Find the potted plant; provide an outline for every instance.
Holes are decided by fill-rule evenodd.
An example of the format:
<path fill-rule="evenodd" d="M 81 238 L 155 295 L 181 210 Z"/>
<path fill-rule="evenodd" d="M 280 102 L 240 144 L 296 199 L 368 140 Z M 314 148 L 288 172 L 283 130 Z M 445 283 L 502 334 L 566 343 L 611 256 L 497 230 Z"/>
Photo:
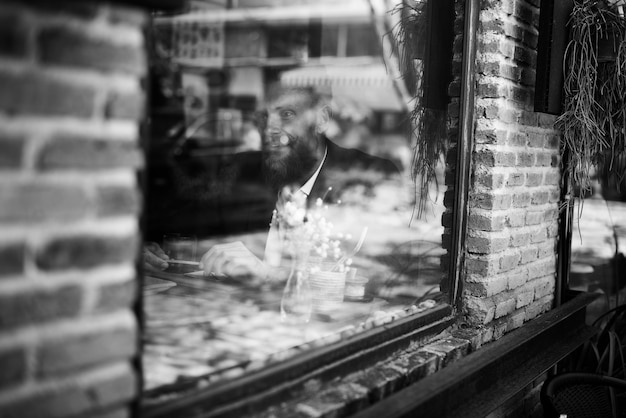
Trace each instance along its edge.
<path fill-rule="evenodd" d="M 626 19 L 624 15 L 624 1 L 575 0 L 570 18 L 570 35 L 564 62 L 564 105 L 562 114 L 557 119 L 556 126 L 562 133 L 562 153 L 568 157 L 562 159 L 567 180 L 580 191 L 576 194 L 582 198 L 591 193 L 593 180 L 596 170 L 611 175 L 622 175 L 616 169 L 624 164 L 618 164 L 626 152 Z"/>

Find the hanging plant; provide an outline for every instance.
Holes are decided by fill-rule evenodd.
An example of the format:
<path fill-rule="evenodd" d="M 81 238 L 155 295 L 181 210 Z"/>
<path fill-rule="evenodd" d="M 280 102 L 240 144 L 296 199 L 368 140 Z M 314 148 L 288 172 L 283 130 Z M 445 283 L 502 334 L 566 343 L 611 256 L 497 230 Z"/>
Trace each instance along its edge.
<path fill-rule="evenodd" d="M 413 157 L 411 174 L 415 185 L 416 209 L 417 217 L 421 216 L 429 201 L 431 184 L 437 186 L 437 170 L 444 158 L 448 149 L 447 126 L 448 120 L 447 105 L 435 107 L 428 104 L 425 99 L 425 91 L 424 74 L 427 57 L 427 44 L 429 37 L 428 15 L 429 0 L 404 0 L 393 12 L 399 14 L 399 19 L 394 32 L 398 47 L 397 53 L 403 81 L 413 98 L 410 116 L 411 124 L 411 133 L 413 137 Z"/>
<path fill-rule="evenodd" d="M 564 61 L 564 109 L 555 125 L 562 133 L 562 150 L 565 174 L 570 184 L 579 189 L 578 196 L 582 198 L 591 194 L 593 175 L 596 170 L 619 175 L 624 175 L 617 172 L 618 162 L 626 151 L 626 23 L 621 2 L 611 2 L 584 0 L 575 0 L 570 19 L 570 37 Z"/>

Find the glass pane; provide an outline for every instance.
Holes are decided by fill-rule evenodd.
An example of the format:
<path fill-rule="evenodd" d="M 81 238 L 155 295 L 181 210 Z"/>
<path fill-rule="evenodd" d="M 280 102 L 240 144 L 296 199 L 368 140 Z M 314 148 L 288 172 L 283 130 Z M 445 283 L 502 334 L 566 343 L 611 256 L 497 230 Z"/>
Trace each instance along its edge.
<path fill-rule="evenodd" d="M 145 312 L 144 353 L 145 389 L 155 393 L 164 388 L 176 389 L 196 378 L 204 388 L 311 350 L 435 307 L 448 274 L 441 265 L 446 253 L 442 245 L 445 181 L 445 159 L 433 161 L 435 179 L 426 195 L 419 196 L 421 180 L 412 164 L 417 147 L 411 116 L 413 103 L 400 93 L 406 89 L 398 75 L 400 58 L 389 60 L 382 51 L 383 35 L 373 21 L 380 18 L 391 31 L 400 15 L 383 12 L 374 15 L 368 0 L 271 2 L 254 8 L 250 2 L 193 2 L 193 7 L 177 16 L 155 16 L 153 23 L 151 130 L 148 155 L 145 245 Z M 421 60 L 411 56 L 414 78 L 421 79 Z"/>
<path fill-rule="evenodd" d="M 380 40 L 373 25 L 369 24 L 370 25 L 352 25 L 348 26 L 347 37 L 347 43 L 346 56 L 350 57 L 367 56 L 375 56 L 380 55 L 381 51 L 380 44 Z"/>
<path fill-rule="evenodd" d="M 601 164 L 591 193 L 582 191 L 575 187 L 574 194 L 579 195 L 585 193 L 585 199 L 573 208 L 573 227 L 571 247 L 571 262 L 569 284 L 570 289 L 599 293 L 603 295 L 587 308 L 589 324 L 607 311 L 623 303 L 625 295 L 623 290 L 626 285 L 626 261 L 624 257 L 626 240 L 626 155 L 619 154 L 611 159 L 607 158 L 605 165 Z"/>

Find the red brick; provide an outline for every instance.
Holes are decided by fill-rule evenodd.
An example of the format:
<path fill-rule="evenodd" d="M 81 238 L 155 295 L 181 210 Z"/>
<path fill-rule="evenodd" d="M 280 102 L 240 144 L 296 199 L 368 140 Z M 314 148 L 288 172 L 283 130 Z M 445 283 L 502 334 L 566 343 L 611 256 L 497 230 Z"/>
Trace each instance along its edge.
<path fill-rule="evenodd" d="M 141 120 L 144 116 L 144 110 L 145 96 L 140 92 L 129 92 L 111 91 L 108 95 L 105 107 L 105 118 L 110 119 L 135 120 Z"/>
<path fill-rule="evenodd" d="M 507 289 L 511 290 L 516 289 L 523 285 L 527 282 L 528 278 L 528 273 L 527 269 L 522 271 L 518 271 L 507 274 Z"/>
<path fill-rule="evenodd" d="M 496 340 L 500 339 L 508 330 L 507 328 L 508 324 L 507 318 L 503 318 L 498 322 L 496 322 L 493 328 L 494 330 L 493 335 L 493 339 Z"/>
<path fill-rule="evenodd" d="M 487 54 L 495 54 L 500 52 L 500 42 L 497 40 L 490 40 L 486 41 L 481 41 L 478 47 L 482 53 Z"/>
<path fill-rule="evenodd" d="M 507 331 L 512 331 L 510 330 L 516 329 L 522 326 L 525 320 L 525 311 L 523 310 L 519 310 L 521 311 L 513 312 L 507 319 Z"/>
<path fill-rule="evenodd" d="M 540 278 L 533 282 L 535 289 L 535 300 L 540 299 L 544 297 L 552 294 L 555 288 L 555 280 L 554 276 L 546 276 L 548 277 Z"/>
<path fill-rule="evenodd" d="M 555 188 L 549 191 L 549 203 L 556 203 L 560 202 L 560 190 L 557 188 Z"/>
<path fill-rule="evenodd" d="M 484 20 L 479 23 L 482 33 L 491 32 L 491 33 L 500 34 L 504 35 L 504 24 L 501 19 L 490 19 L 488 20 Z"/>
<path fill-rule="evenodd" d="M 537 255 L 538 251 L 536 247 L 528 247 L 521 250 L 521 264 L 526 264 L 534 261 L 537 260 Z"/>
<path fill-rule="evenodd" d="M 532 193 L 531 203 L 534 205 L 542 205 L 548 203 L 549 199 L 549 192 L 545 190 L 540 190 Z"/>
<path fill-rule="evenodd" d="M 524 308 L 525 311 L 526 321 L 534 319 L 543 312 L 544 304 L 544 303 L 540 301 L 537 301 L 530 304 Z"/>
<path fill-rule="evenodd" d="M 69 116 L 81 118 L 90 118 L 94 115 L 96 103 L 97 89 L 93 86 L 51 76 L 43 72 L 24 71 L 19 73 L 8 71 L 0 70 L 0 89 L 3 93 L 0 97 L 0 111 L 12 114 L 58 116 Z"/>
<path fill-rule="evenodd" d="M 466 270 L 469 275 L 477 275 L 482 277 L 489 276 L 496 273 L 498 269 L 499 263 L 497 259 L 491 259 L 484 257 L 477 256 L 470 253 L 470 256 L 466 257 L 465 266 Z M 468 280 L 473 281 L 469 277 Z"/>
<path fill-rule="evenodd" d="M 27 40 L 28 40 L 28 27 L 22 20 L 19 15 L 15 13 L 5 12 L 0 15 L 0 56 L 6 56 L 16 58 L 27 58 L 29 51 Z"/>
<path fill-rule="evenodd" d="M 478 164 L 482 164 L 489 167 L 503 166 L 506 167 L 511 166 L 515 166 L 516 158 L 515 153 L 510 152 L 506 152 L 496 151 L 489 149 L 484 149 L 477 152 L 475 160 Z"/>
<path fill-rule="evenodd" d="M 407 385 L 411 384 L 435 372 L 440 369 L 441 365 L 440 357 L 433 353 L 420 351 L 408 354 L 403 361 L 392 362 L 395 365 L 402 365 L 406 371 L 406 379 L 405 381 Z"/>
<path fill-rule="evenodd" d="M 368 405 L 368 390 L 364 387 L 355 383 L 344 383 L 346 384 L 336 385 L 329 389 L 321 391 L 301 402 L 299 406 L 311 411 L 316 411 L 324 416 L 346 416 L 354 413 Z"/>
<path fill-rule="evenodd" d="M 528 136 L 528 145 L 529 147 L 538 148 L 544 148 L 545 144 L 545 136 L 544 134 L 534 133 L 529 133 Z"/>
<path fill-rule="evenodd" d="M 516 252 L 500 256 L 500 272 L 504 272 L 509 271 L 513 269 L 518 266 L 521 258 L 520 254 Z"/>
<path fill-rule="evenodd" d="M 524 291 L 517 294 L 516 303 L 516 309 L 518 309 L 528 305 L 534 300 L 534 291 L 532 290 L 527 290 L 529 291 Z"/>
<path fill-rule="evenodd" d="M 378 367 L 373 367 L 367 369 L 353 377 L 348 377 L 347 381 L 353 382 L 367 388 L 369 392 L 369 399 L 370 403 L 377 402 L 400 388 L 404 385 L 406 376 L 400 371 L 392 367 L 385 365 Z"/>
<path fill-rule="evenodd" d="M 138 253 L 136 238 L 132 236 L 111 236 L 80 235 L 76 236 L 54 238 L 36 250 L 36 264 L 41 270 L 54 271 L 79 268 L 84 269 L 93 268 L 109 264 L 114 264 L 134 261 Z"/>
<path fill-rule="evenodd" d="M 541 185 L 542 183 L 543 178 L 543 174 L 539 172 L 533 172 L 527 174 L 525 185 L 528 187 L 536 187 Z"/>
<path fill-rule="evenodd" d="M 475 183 L 484 187 L 492 189 L 496 189 L 502 187 L 504 184 L 504 175 L 499 173 L 487 172 L 482 172 L 480 173 L 475 173 L 474 177 L 475 179 Z"/>
<path fill-rule="evenodd" d="M 518 227 L 524 226 L 525 224 L 525 211 L 521 211 L 519 210 L 517 211 L 509 211 L 509 212 L 506 217 L 506 225 L 513 228 Z"/>
<path fill-rule="evenodd" d="M 18 223 L 22 222 L 83 219 L 93 213 L 93 205 L 85 189 L 79 186 L 60 184 L 46 184 L 40 180 L 32 183 L 14 183 L 0 188 L 0 221 Z"/>
<path fill-rule="evenodd" d="M 534 165 L 535 163 L 535 155 L 534 153 L 526 152 L 520 152 L 517 156 L 517 165 L 519 166 L 526 167 L 530 167 Z"/>
<path fill-rule="evenodd" d="M 518 103 L 523 105 L 528 103 L 530 102 L 532 98 L 531 94 L 529 90 L 524 88 L 512 87 L 511 90 L 510 95 L 512 100 Z"/>
<path fill-rule="evenodd" d="M 102 186 L 97 189 L 97 200 L 96 207 L 98 216 L 103 217 L 134 214 L 138 214 L 140 207 L 140 191 L 136 188 L 128 186 Z"/>
<path fill-rule="evenodd" d="M 525 231 L 521 230 L 523 231 L 519 231 L 513 232 L 511 234 L 510 243 L 512 247 L 518 247 L 522 246 L 527 245 L 530 243 L 530 235 L 528 231 Z"/>
<path fill-rule="evenodd" d="M 14 242 L 10 243 L 0 243 L 0 278 L 10 276 L 22 274 L 24 270 L 25 255 L 26 249 L 25 243 L 21 242 Z"/>
<path fill-rule="evenodd" d="M 533 127 L 537 126 L 538 122 L 538 118 L 537 113 L 536 113 L 532 111 L 521 111 L 521 116 L 519 121 L 521 125 L 529 126 Z"/>
<path fill-rule="evenodd" d="M 83 333 L 68 335 L 59 335 L 49 341 L 42 341 L 37 350 L 37 356 L 38 374 L 43 377 L 65 374 L 70 371 L 82 368 L 129 358 L 135 354 L 137 350 L 136 330 L 132 327 L 126 327 L 107 328 L 96 326 L 92 329 Z M 94 324 L 97 324 L 98 317 L 94 317 Z"/>
<path fill-rule="evenodd" d="M 544 222 L 550 223 L 557 220 L 559 212 L 558 208 L 554 208 L 550 209 L 544 210 Z"/>
<path fill-rule="evenodd" d="M 37 42 L 39 49 L 41 62 L 48 64 L 94 69 L 107 72 L 117 72 L 143 75 L 147 68 L 145 53 L 141 45 L 129 45 L 119 44 L 104 37 L 96 37 L 91 34 L 77 28 L 67 27 L 50 27 L 42 29 L 38 35 Z"/>
<path fill-rule="evenodd" d="M 540 228 L 531 233 L 531 243 L 535 243 L 545 242 L 547 238 L 547 232 L 546 228 Z"/>
<path fill-rule="evenodd" d="M 0 375 L 0 389 L 16 386 L 22 383 L 26 377 L 27 363 L 27 355 L 24 347 L 12 347 L 8 348 L 0 348 Z"/>
<path fill-rule="evenodd" d="M 521 47 L 516 47 L 514 50 L 514 60 L 520 63 L 530 66 L 534 67 L 536 63 L 536 53 L 529 48 Z"/>
<path fill-rule="evenodd" d="M 543 222 L 544 218 L 544 212 L 542 211 L 528 211 L 526 214 L 525 224 L 529 226 L 533 225 L 537 225 Z"/>
<path fill-rule="evenodd" d="M 130 308 L 136 300 L 138 288 L 138 278 L 133 277 L 127 280 L 113 283 L 108 283 L 103 285 L 98 288 L 94 310 L 97 312 L 103 312 L 114 311 L 121 308 Z"/>
<path fill-rule="evenodd" d="M 76 316 L 80 312 L 82 295 L 83 291 L 78 285 L 65 285 L 57 288 L 45 289 L 34 289 L 26 290 L 13 294 L 0 294 L 0 329 L 12 328 L 18 326 L 53 320 L 59 318 L 64 318 Z"/>
<path fill-rule="evenodd" d="M 532 8 L 528 7 L 526 3 L 520 2 L 516 2 L 514 16 L 522 21 L 530 24 L 531 26 L 536 27 L 538 26 L 538 12 L 534 12 Z"/>
<path fill-rule="evenodd" d="M 108 366 L 103 370 L 89 372 L 60 381 L 54 385 L 39 385 L 31 394 L 8 400 L 0 408 L 7 417 L 31 417 L 64 418 L 77 416 L 84 417 L 92 417 L 114 406 L 120 407 L 125 403 L 130 402 L 137 394 L 137 380 L 136 373 L 126 364 Z"/>
<path fill-rule="evenodd" d="M 555 154 L 551 153 L 547 153 L 543 152 L 545 153 L 538 153 L 536 157 L 536 166 L 543 167 L 548 167 L 553 166 L 554 160 L 556 156 Z"/>
<path fill-rule="evenodd" d="M 449 84 L 448 91 L 448 95 L 451 97 L 460 97 L 461 87 L 461 83 L 457 81 L 454 81 Z"/>
<path fill-rule="evenodd" d="M 512 187 L 519 186 L 523 185 L 525 180 L 525 176 L 523 172 L 514 172 L 510 173 L 507 179 L 507 184 L 506 182 L 507 187 Z"/>
<path fill-rule="evenodd" d="M 555 185 L 555 186 L 560 184 L 561 177 L 560 173 L 556 172 L 548 172 L 550 173 L 546 173 L 544 180 L 544 185 Z"/>
<path fill-rule="evenodd" d="M 552 242 L 554 243 L 549 243 L 538 248 L 538 254 L 537 256 L 539 259 L 551 257 L 550 256 L 555 253 L 556 249 L 556 242 Z"/>
<path fill-rule="evenodd" d="M 501 318 L 509 314 L 515 310 L 515 306 L 516 300 L 513 298 L 507 296 L 501 300 L 496 300 L 496 310 L 495 317 L 496 319 Z"/>
<path fill-rule="evenodd" d="M 471 197 L 470 203 L 472 207 L 477 207 L 482 209 L 499 210 L 508 209 L 511 205 L 512 198 L 511 195 L 505 194 L 483 193 L 474 193 Z"/>
<path fill-rule="evenodd" d="M 459 102 L 455 101 L 453 101 L 448 104 L 448 110 L 447 108 L 448 115 L 449 117 L 454 118 L 458 118 L 460 113 L 460 106 Z"/>
<path fill-rule="evenodd" d="M 531 194 L 528 192 L 517 192 L 513 195 L 512 202 L 513 207 L 520 208 L 529 206 L 531 201 Z"/>
<path fill-rule="evenodd" d="M 532 69 L 528 68 L 521 68 L 520 71 L 519 81 L 521 85 L 534 87 L 535 86 L 536 76 L 536 71 Z M 542 126 L 544 125 L 540 125 L 538 126 Z"/>
<path fill-rule="evenodd" d="M 478 349 L 482 346 L 482 340 L 481 335 L 479 330 L 474 328 L 465 328 L 463 323 L 460 328 L 454 329 L 450 332 L 453 337 L 463 339 L 469 341 L 469 347 L 468 352 L 472 352 Z"/>
<path fill-rule="evenodd" d="M 494 319 L 495 311 L 495 304 L 490 298 L 484 298 L 486 299 L 469 296 L 464 296 L 464 306 L 466 313 L 465 319 L 472 325 L 480 325 L 489 323 Z"/>
<path fill-rule="evenodd" d="M 467 237 L 467 248 L 468 252 L 478 254 L 487 254 L 500 252 L 506 249 L 508 245 L 508 241 L 505 237 L 479 236 L 473 235 Z"/>
<path fill-rule="evenodd" d="M 469 218 L 468 224 L 469 228 L 474 229 L 485 231 L 500 231 L 504 229 L 505 223 L 505 219 L 504 215 L 500 214 L 496 214 L 492 212 L 482 212 L 484 213 L 471 212 Z"/>
<path fill-rule="evenodd" d="M 507 289 L 508 281 L 506 277 L 500 276 L 492 276 L 485 280 L 478 280 L 478 278 L 475 274 L 474 276 L 470 276 L 464 286 L 467 293 L 477 297 L 490 297 L 506 290 Z"/>
<path fill-rule="evenodd" d="M 505 96 L 504 92 L 499 84 L 495 83 L 479 83 L 477 87 L 477 95 L 486 98 L 497 98 Z"/>
<path fill-rule="evenodd" d="M 475 140 L 477 144 L 488 144 L 486 145 L 496 144 L 499 142 L 497 132 L 496 130 L 488 126 L 477 126 L 475 133 Z"/>
<path fill-rule="evenodd" d="M 508 137 L 507 144 L 516 147 L 522 147 L 526 146 L 527 142 L 528 134 L 523 132 L 510 132 L 509 136 Z"/>
<path fill-rule="evenodd" d="M 16 169 L 22 167 L 22 158 L 25 145 L 25 141 L 24 138 L 16 137 L 0 134 L 0 169 Z"/>
<path fill-rule="evenodd" d="M 553 274 L 556 269 L 556 263 L 554 259 L 549 259 L 544 261 L 538 261 L 530 266 L 528 267 L 529 271 L 529 279 L 536 279 L 545 277 L 548 274 Z"/>
<path fill-rule="evenodd" d="M 59 170 L 63 169 L 84 170 L 98 170 L 116 168 L 140 168 L 143 163 L 142 153 L 135 143 L 127 141 L 117 141 L 76 138 L 67 138 L 65 139 L 57 139 L 48 143 L 41 149 L 37 163 L 37 168 L 44 170 Z"/>
<path fill-rule="evenodd" d="M 469 348 L 469 341 L 463 339 L 451 337 L 447 337 L 438 340 L 425 346 L 420 349 L 421 352 L 434 353 L 442 358 L 442 367 L 443 367 L 467 355 Z"/>

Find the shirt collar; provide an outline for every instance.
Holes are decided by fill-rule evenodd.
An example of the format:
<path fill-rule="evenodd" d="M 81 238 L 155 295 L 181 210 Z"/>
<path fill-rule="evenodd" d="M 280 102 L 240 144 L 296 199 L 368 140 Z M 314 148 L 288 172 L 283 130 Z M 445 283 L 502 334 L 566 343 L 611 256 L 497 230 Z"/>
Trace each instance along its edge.
<path fill-rule="evenodd" d="M 311 177 L 305 182 L 303 186 L 301 186 L 299 190 L 303 193 L 308 197 L 310 194 L 314 184 L 317 179 L 327 156 L 327 146 L 325 146 L 324 155 L 318 167 Z"/>

